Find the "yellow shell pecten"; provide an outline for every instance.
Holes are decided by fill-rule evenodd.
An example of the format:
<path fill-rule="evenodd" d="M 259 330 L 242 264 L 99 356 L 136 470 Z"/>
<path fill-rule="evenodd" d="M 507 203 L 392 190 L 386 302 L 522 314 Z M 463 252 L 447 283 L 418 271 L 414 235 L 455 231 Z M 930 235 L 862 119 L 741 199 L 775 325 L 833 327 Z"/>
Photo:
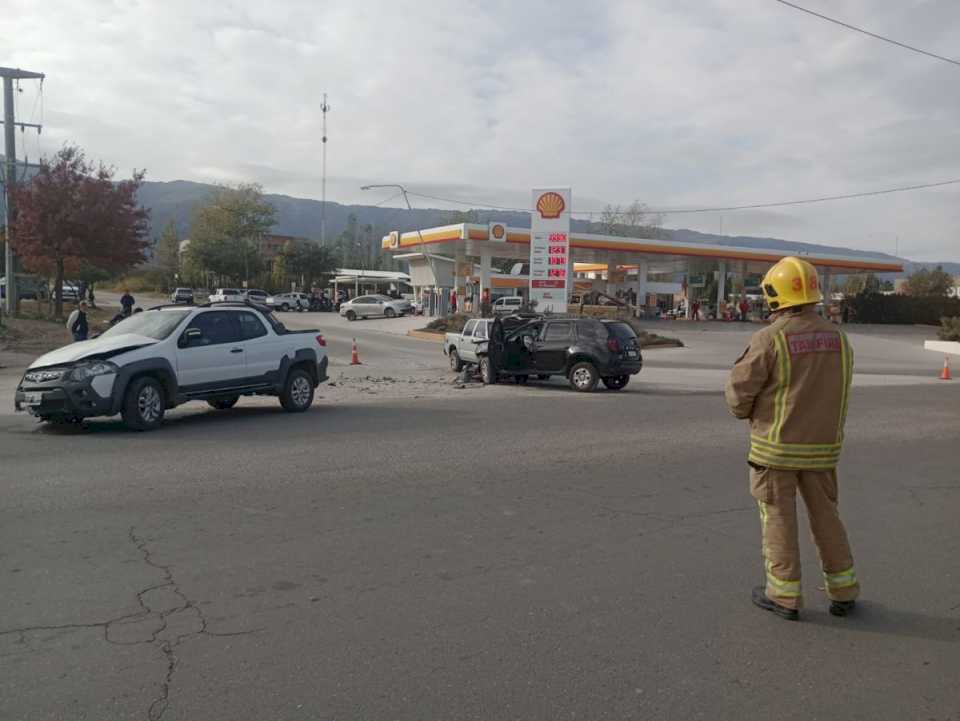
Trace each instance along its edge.
<path fill-rule="evenodd" d="M 536 208 L 540 213 L 543 218 L 548 219 L 558 218 L 565 208 L 565 203 L 563 198 L 559 193 L 553 192 L 548 192 L 541 195 L 536 204 Z"/>

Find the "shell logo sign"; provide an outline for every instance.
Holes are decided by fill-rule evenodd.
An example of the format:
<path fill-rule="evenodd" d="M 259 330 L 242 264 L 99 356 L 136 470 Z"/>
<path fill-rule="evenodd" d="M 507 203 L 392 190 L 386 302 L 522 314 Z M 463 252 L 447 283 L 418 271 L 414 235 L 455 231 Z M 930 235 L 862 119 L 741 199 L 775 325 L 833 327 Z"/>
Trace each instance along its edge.
<path fill-rule="evenodd" d="M 547 219 L 554 219 L 559 218 L 561 214 L 565 209 L 566 205 L 563 197 L 558 193 L 552 191 L 542 194 L 538 199 L 535 207 L 539 212 L 542 218 Z"/>
<path fill-rule="evenodd" d="M 399 231 L 391 231 L 388 237 L 389 249 L 394 250 L 398 249 L 400 246 L 400 235 Z"/>
<path fill-rule="evenodd" d="M 499 222 L 489 222 L 488 239 L 491 242 L 497 242 L 502 243 L 507 241 L 507 229 L 506 224 Z"/>

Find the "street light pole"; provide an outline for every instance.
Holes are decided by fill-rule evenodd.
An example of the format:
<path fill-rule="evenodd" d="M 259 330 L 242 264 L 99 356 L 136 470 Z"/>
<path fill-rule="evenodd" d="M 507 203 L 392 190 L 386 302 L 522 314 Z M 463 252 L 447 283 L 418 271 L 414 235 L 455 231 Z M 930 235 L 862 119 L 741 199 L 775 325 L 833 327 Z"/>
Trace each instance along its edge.
<path fill-rule="evenodd" d="M 44 79 L 45 74 L 0 66 L 0 75 L 3 79 L 5 153 L 5 216 L 4 221 L 6 230 L 5 243 L 5 311 L 11 315 L 17 310 L 19 295 L 16 285 L 16 260 L 12 247 L 13 234 L 12 225 L 15 218 L 14 198 L 16 182 L 15 128 L 16 122 L 14 115 L 14 92 L 13 81 L 21 79 Z"/>
<path fill-rule="evenodd" d="M 322 188 L 321 211 L 321 245 L 325 247 L 326 237 L 326 173 L 327 151 L 327 113 L 330 109 L 327 99 L 327 94 L 324 92 L 321 106 L 322 116 Z"/>
<path fill-rule="evenodd" d="M 413 210 L 408 197 L 406 188 L 402 185 L 398 184 L 374 184 L 360 187 L 364 191 L 378 189 L 398 189 L 403 196 L 408 210 Z M 431 269 L 435 282 L 435 288 L 439 280 L 436 270 L 433 258 L 427 250 L 421 231 L 418 226 L 416 231 L 420 240 L 421 252 L 427 259 Z"/>

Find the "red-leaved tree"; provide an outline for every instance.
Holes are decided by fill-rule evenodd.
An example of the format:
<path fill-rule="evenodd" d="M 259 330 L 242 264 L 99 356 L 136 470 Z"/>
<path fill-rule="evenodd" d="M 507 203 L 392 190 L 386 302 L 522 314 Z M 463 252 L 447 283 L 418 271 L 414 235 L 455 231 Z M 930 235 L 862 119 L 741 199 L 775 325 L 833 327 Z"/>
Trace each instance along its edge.
<path fill-rule="evenodd" d="M 93 267 L 109 273 L 119 274 L 142 262 L 148 245 L 149 211 L 139 206 L 136 195 L 144 176 L 143 171 L 135 171 L 131 180 L 113 182 L 114 169 L 100 165 L 95 167 L 87 161 L 82 151 L 74 146 L 65 146 L 49 161 L 42 161 L 40 169 L 30 182 L 18 188 L 16 199 L 17 214 L 14 229 L 13 247 L 27 269 L 54 278 L 55 313 L 62 316 L 62 286 L 67 274 L 77 275 L 83 267 Z"/>

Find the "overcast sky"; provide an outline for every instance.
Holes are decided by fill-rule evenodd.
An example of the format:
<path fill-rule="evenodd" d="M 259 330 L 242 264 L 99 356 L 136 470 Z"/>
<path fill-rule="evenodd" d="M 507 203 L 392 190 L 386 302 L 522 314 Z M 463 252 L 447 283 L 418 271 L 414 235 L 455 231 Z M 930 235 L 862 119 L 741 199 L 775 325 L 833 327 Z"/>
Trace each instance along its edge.
<path fill-rule="evenodd" d="M 360 184 L 404 181 L 412 190 L 484 203 L 527 207 L 532 186 L 572 185 L 575 209 L 586 210 L 637 199 L 656 208 L 697 207 L 786 200 L 960 178 L 960 68 L 887 45 L 766 0 L 480 0 L 474 1 L 287 0 L 197 3 L 192 0 L 0 0 L 3 27 L 0 63 L 45 72 L 42 138 L 24 137 L 27 154 L 50 153 L 69 140 L 124 172 L 145 166 L 149 180 L 258 181 L 270 192 L 320 198 L 321 93 L 329 92 L 328 199 L 346 203 L 381 201 L 390 193 L 362 193 Z M 764 235 L 890 252 L 920 260 L 960 260 L 960 185 L 941 189 L 774 210 L 666 216 L 666 225 L 730 234 Z M 943 55 L 960 55 L 960 3 L 950 0 L 800 0 L 800 4 Z M 22 121 L 41 115 L 32 83 L 24 83 L 17 110 Z"/>

